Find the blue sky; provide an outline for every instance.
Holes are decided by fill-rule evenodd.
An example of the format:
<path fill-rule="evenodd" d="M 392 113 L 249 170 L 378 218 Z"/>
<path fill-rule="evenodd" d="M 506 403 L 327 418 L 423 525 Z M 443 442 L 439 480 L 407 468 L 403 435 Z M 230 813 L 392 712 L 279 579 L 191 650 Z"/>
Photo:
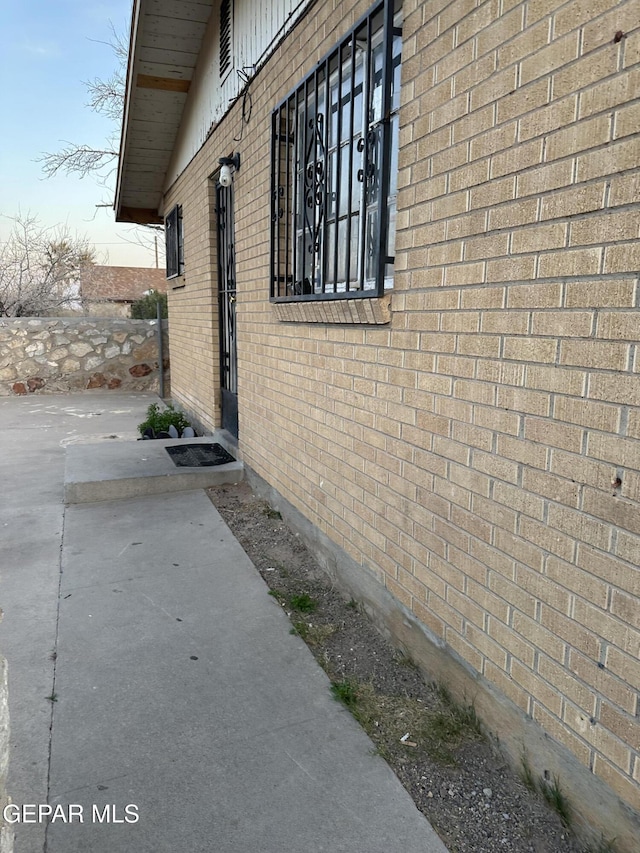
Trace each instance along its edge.
<path fill-rule="evenodd" d="M 111 24 L 128 39 L 132 0 L 55 0 L 0 0 L 0 108 L 4 123 L 0 143 L 0 240 L 5 240 L 11 228 L 10 218 L 20 212 L 36 215 L 43 226 L 67 224 L 72 231 L 88 237 L 98 253 L 99 262 L 121 265 L 155 266 L 154 252 L 135 245 L 135 228 L 116 224 L 111 208 L 96 210 L 96 204 L 112 201 L 112 191 L 100 185 L 91 177 L 80 179 L 62 174 L 47 180 L 37 160 L 43 152 L 58 151 L 68 141 L 102 147 L 112 128 L 111 122 L 85 107 L 89 97 L 83 81 L 109 77 L 115 65 L 114 53 L 106 43 L 111 39 Z"/>

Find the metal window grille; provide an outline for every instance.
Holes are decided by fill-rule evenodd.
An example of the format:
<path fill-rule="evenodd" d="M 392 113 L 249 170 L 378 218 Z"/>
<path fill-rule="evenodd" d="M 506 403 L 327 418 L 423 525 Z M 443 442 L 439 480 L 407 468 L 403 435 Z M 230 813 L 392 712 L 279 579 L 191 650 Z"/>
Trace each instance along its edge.
<path fill-rule="evenodd" d="M 232 5 L 232 0 L 222 0 L 220 8 L 219 47 L 220 58 L 219 61 L 219 75 L 221 80 L 231 67 L 232 61 L 231 39 Z"/>
<path fill-rule="evenodd" d="M 274 111 L 272 117 L 272 160 L 271 299 L 284 301 L 382 295 L 393 282 L 397 182 L 401 47 L 401 12 L 395 10 L 393 0 L 378 3 Z"/>
<path fill-rule="evenodd" d="M 176 277 L 180 275 L 184 272 L 183 229 L 182 206 L 176 205 L 167 215 L 165 219 L 166 268 L 166 275 L 167 279 Z"/>

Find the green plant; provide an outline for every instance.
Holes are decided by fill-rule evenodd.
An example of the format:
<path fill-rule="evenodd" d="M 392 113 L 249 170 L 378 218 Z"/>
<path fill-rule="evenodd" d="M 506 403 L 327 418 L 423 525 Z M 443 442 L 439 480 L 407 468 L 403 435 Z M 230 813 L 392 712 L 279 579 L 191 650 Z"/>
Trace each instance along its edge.
<path fill-rule="evenodd" d="M 399 665 L 415 670 L 420 669 L 416 663 L 410 656 L 403 653 L 399 653 L 395 659 Z"/>
<path fill-rule="evenodd" d="M 331 661 L 326 650 L 315 656 L 318 663 L 325 672 L 330 679 L 334 678 L 332 677 L 333 670 Z"/>
<path fill-rule="evenodd" d="M 57 701 L 57 694 L 54 690 L 49 696 L 45 697 L 48 701 L 55 702 Z"/>
<path fill-rule="evenodd" d="M 546 801 L 558 814 L 563 824 L 567 827 L 571 826 L 572 819 L 570 803 L 561 788 L 559 779 L 555 774 L 551 782 L 550 782 L 542 776 L 540 780 L 540 789 Z"/>
<path fill-rule="evenodd" d="M 313 624 L 302 621 L 294 621 L 290 633 L 300 636 L 302 640 L 310 646 L 318 646 L 323 644 L 336 630 L 336 626 L 329 624 Z"/>
<path fill-rule="evenodd" d="M 441 683 L 433 682 L 432 685 L 442 704 L 448 707 L 455 705 L 455 701 L 447 686 Z"/>
<path fill-rule="evenodd" d="M 425 750 L 433 760 L 443 764 L 453 765 L 457 763 L 456 750 L 465 742 L 484 738 L 480 721 L 472 704 L 464 704 L 456 701 L 446 686 L 441 684 L 433 684 L 434 691 L 439 701 L 437 708 L 426 710 L 414 725 L 415 735 L 414 740 L 421 742 Z"/>
<path fill-rule="evenodd" d="M 526 751 L 523 751 L 521 755 L 521 767 L 520 776 L 523 782 L 528 789 L 533 792 L 537 791 L 537 783 L 532 769 L 529 763 Z"/>
<path fill-rule="evenodd" d="M 290 633 L 299 636 L 307 644 L 309 640 L 309 627 L 308 623 L 301 621 L 294 621 L 292 629 L 291 627 Z"/>
<path fill-rule="evenodd" d="M 410 733 L 411 747 L 424 751 L 433 760 L 443 764 L 456 765 L 456 749 L 468 741 L 483 738 L 479 720 L 472 705 L 457 703 L 446 688 L 436 689 L 440 706 L 431 710 L 419 701 L 406 696 L 391 696 L 378 693 L 372 685 L 347 678 L 337 681 L 332 678 L 331 691 L 334 697 L 345 705 L 375 743 L 379 754 L 393 754 L 403 742 L 403 735 Z"/>
<path fill-rule="evenodd" d="M 318 605 L 316 600 L 312 599 L 306 592 L 298 595 L 293 595 L 289 597 L 288 602 L 291 609 L 303 613 L 310 613 L 315 611 Z"/>
<path fill-rule="evenodd" d="M 131 308 L 131 319 L 157 319 L 157 306 L 160 305 L 160 309 L 161 319 L 167 319 L 168 315 L 167 300 L 167 295 L 156 291 L 150 291 L 147 295 L 132 303 Z"/>
<path fill-rule="evenodd" d="M 333 681 L 331 685 L 331 693 L 336 700 L 342 702 L 347 708 L 352 709 L 356 706 L 358 698 L 357 696 L 358 686 L 357 682 L 350 679 L 344 679 L 340 681 Z"/>
<path fill-rule="evenodd" d="M 456 701 L 446 686 L 442 684 L 437 684 L 435 690 L 444 709 L 436 713 L 447 715 L 451 720 L 450 727 L 459 729 L 460 731 L 465 730 L 470 734 L 473 733 L 482 736 L 482 732 L 480 720 L 477 716 L 473 703 L 467 704 L 460 703 Z"/>
<path fill-rule="evenodd" d="M 138 425 L 138 430 L 141 436 L 148 429 L 152 429 L 155 434 L 162 431 L 167 431 L 171 424 L 181 433 L 186 428 L 190 426 L 189 422 L 182 412 L 175 409 L 170 402 L 162 411 L 159 406 L 155 403 L 148 406 L 146 420 Z"/>
<path fill-rule="evenodd" d="M 271 508 L 271 507 L 267 505 L 263 508 L 263 512 L 269 519 L 282 519 L 281 513 L 276 509 Z"/>

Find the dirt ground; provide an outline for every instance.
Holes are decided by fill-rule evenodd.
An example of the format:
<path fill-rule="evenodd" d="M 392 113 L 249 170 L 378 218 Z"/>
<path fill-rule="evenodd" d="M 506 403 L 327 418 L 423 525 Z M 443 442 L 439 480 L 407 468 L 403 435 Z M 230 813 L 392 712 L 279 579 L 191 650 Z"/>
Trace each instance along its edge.
<path fill-rule="evenodd" d="M 484 734 L 472 708 L 455 704 L 444 685 L 428 684 L 414 664 L 397 653 L 383 638 L 354 601 L 343 600 L 300 539 L 264 501 L 255 496 L 246 480 L 239 485 L 211 488 L 208 495 L 292 621 L 292 629 L 304 639 L 331 680 L 334 696 L 351 710 L 412 797 L 452 853 L 614 853 L 616 847 L 605 841 L 585 849 L 571 832 L 571 807 L 559 785 L 532 778 L 524 761 L 521 776 L 515 774 Z"/>

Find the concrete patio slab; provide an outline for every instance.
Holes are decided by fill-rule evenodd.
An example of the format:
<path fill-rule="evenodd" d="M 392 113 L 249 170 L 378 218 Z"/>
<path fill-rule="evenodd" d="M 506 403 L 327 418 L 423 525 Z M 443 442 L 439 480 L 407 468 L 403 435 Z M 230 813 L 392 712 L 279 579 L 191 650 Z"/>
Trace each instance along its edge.
<path fill-rule="evenodd" d="M 167 452 L 166 447 L 186 444 L 209 444 L 216 441 L 215 437 L 209 436 L 189 439 L 174 439 L 142 441 L 102 441 L 95 443 L 78 443 L 67 446 L 67 452 L 64 489 L 65 503 L 70 504 L 121 499 L 202 488 L 228 483 L 238 483 L 242 478 L 242 462 L 236 461 L 210 467 L 177 467 Z"/>
<path fill-rule="evenodd" d="M 53 723 L 50 783 L 51 805 L 76 803 L 87 817 L 109 805 L 123 821 L 127 804 L 136 806 L 136 824 L 56 823 L 48 827 L 47 853 L 91 853 L 189 850 L 222 853 L 297 853 L 308 850 L 359 853 L 444 853 L 444 847 L 351 715 L 331 697 L 328 680 L 301 639 L 291 634 L 287 618 L 203 491 L 72 506 L 66 510 Z"/>
<path fill-rule="evenodd" d="M 78 484 L 100 483 L 98 468 L 81 473 L 83 446 L 95 451 L 116 482 L 144 479 L 169 487 L 181 474 L 164 451 L 165 442 L 135 442 L 135 429 L 153 396 L 89 394 L 0 399 L 0 428 L 10 451 L 0 455 L 0 475 L 3 481 L 0 574 L 4 618 L 0 626 L 0 643 L 9 665 L 9 698 L 12 730 L 8 789 L 14 803 L 80 808 L 84 821 L 16 824 L 15 853 L 166 853 L 183 850 L 192 853 L 299 853 L 306 850 L 359 853 L 446 853 L 446 849 L 350 714 L 332 699 L 327 678 L 299 637 L 290 634 L 290 622 L 203 491 L 194 489 L 110 500 L 103 489 L 95 502 L 64 506 L 65 455 L 73 459 Z M 163 451 L 171 468 L 140 476 L 142 461 L 135 456 Z M 135 454 L 122 465 L 124 447 Z"/>
<path fill-rule="evenodd" d="M 0 464 L 0 603 L 4 613 L 0 626 L 0 648 L 8 663 L 9 701 L 11 729 L 9 765 L 9 793 L 15 803 L 39 803 L 47 800 L 52 704 L 47 698 L 52 693 L 55 662 L 53 658 L 56 642 L 61 551 L 64 523 L 63 489 L 66 445 L 81 441 L 100 441 L 113 434 L 124 440 L 135 439 L 137 423 L 143 421 L 148 404 L 159 401 L 156 394 L 110 394 L 87 392 L 79 394 L 41 395 L 0 398 L 0 431 L 3 437 Z M 43 853 L 45 828 L 43 824 L 16 826 L 15 853 Z"/>

